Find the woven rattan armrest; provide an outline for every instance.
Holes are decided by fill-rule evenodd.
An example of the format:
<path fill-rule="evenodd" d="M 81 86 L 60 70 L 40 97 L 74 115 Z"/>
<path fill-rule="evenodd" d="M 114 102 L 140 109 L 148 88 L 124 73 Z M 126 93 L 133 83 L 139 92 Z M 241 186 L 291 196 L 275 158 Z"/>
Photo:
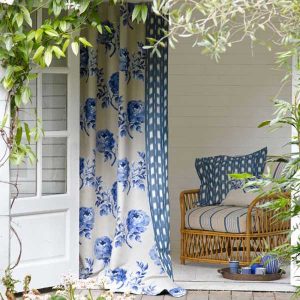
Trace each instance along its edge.
<path fill-rule="evenodd" d="M 262 207 L 265 203 L 272 201 L 282 198 L 290 198 L 290 193 L 286 192 L 285 193 L 275 193 L 268 195 L 256 197 L 251 203 L 248 208 L 247 215 L 247 234 L 258 233 L 268 233 L 289 230 L 290 226 L 290 222 L 286 220 L 281 220 L 276 216 L 281 213 L 289 210 L 289 203 L 283 207 L 275 211 L 271 209 L 266 207 Z"/>
<path fill-rule="evenodd" d="M 180 193 L 180 200 L 181 220 L 181 229 L 184 229 L 185 227 L 185 217 L 186 213 L 188 210 L 197 206 L 197 202 L 199 199 L 199 195 L 200 189 L 192 189 L 188 190 L 185 190 Z"/>

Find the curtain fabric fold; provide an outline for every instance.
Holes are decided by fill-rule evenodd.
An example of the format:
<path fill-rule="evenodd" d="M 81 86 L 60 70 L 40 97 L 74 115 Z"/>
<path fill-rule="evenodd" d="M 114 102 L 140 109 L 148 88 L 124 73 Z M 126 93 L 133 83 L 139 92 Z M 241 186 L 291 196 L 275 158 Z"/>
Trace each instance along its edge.
<path fill-rule="evenodd" d="M 148 160 L 166 159 L 146 150 L 146 136 L 150 137 L 145 126 L 150 118 L 147 111 L 152 105 L 145 105 L 145 75 L 150 76 L 145 70 L 148 64 L 146 52 L 143 48 L 146 38 L 146 24 L 131 23 L 131 14 L 135 4 L 112 6 L 104 3 L 99 9 L 99 15 L 104 24 L 102 34 L 91 28 L 85 30 L 85 34 L 93 44 L 93 48 L 81 48 L 80 54 L 81 58 L 80 70 L 81 76 L 81 111 L 80 124 L 81 128 L 80 187 L 80 254 L 81 266 L 80 277 L 85 278 L 92 276 L 103 276 L 109 289 L 120 292 L 129 291 L 133 293 L 155 295 L 166 289 L 174 296 L 182 296 L 186 291 L 176 287 L 170 277 L 172 273 L 169 251 L 169 239 L 166 165 L 156 165 L 154 174 Z M 158 199 L 154 198 L 151 192 L 153 180 L 159 183 L 160 189 Z M 162 239 L 158 239 L 157 231 L 157 213 L 162 215 L 159 218 L 162 230 L 166 233 Z M 166 106 L 162 107 L 163 115 L 158 115 L 162 122 L 166 122 Z M 165 149 L 165 139 L 157 140 Z M 157 204 L 161 205 L 160 210 L 153 210 Z M 166 105 L 165 101 L 155 105 Z M 155 173 L 160 175 L 154 178 Z"/>
<path fill-rule="evenodd" d="M 170 213 L 168 186 L 168 45 L 159 49 L 160 57 L 150 51 L 146 51 L 145 86 L 145 104 L 146 108 L 145 113 L 146 125 L 145 123 L 146 139 L 147 177 L 149 197 L 150 208 L 153 224 L 155 239 L 159 256 L 164 269 L 172 279 L 173 275 L 170 253 L 170 221 L 169 217 Z M 163 18 L 151 13 L 146 24 L 146 36 L 153 38 L 158 41 L 164 36 L 164 30 L 168 30 L 168 24 Z"/>

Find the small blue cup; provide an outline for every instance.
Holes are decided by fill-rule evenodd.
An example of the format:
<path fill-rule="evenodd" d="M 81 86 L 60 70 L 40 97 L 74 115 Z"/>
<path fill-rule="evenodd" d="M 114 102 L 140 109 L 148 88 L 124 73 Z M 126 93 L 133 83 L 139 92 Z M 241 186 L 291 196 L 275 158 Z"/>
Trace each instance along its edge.
<path fill-rule="evenodd" d="M 255 263 L 251 265 L 251 273 L 253 274 L 257 273 L 255 272 L 256 268 L 260 268 L 264 266 L 263 265 L 259 263 Z"/>
<path fill-rule="evenodd" d="M 242 267 L 241 270 L 241 274 L 251 274 L 251 267 Z"/>
<path fill-rule="evenodd" d="M 237 274 L 239 269 L 239 261 L 229 261 L 229 263 L 230 273 Z"/>

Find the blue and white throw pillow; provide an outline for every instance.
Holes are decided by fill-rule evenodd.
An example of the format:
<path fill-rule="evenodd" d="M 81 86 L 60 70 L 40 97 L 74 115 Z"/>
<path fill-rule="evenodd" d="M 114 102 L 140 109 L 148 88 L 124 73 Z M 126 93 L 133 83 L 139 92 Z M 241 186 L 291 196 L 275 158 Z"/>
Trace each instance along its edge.
<path fill-rule="evenodd" d="M 250 154 L 242 156 L 231 156 L 223 155 L 211 157 L 197 158 L 195 162 L 196 170 L 200 180 L 200 184 L 199 205 L 203 206 L 220 204 L 225 198 L 232 187 L 230 179 L 228 175 L 234 173 L 249 173 L 256 177 L 260 176 L 263 173 L 265 166 L 267 154 L 267 147 Z"/>

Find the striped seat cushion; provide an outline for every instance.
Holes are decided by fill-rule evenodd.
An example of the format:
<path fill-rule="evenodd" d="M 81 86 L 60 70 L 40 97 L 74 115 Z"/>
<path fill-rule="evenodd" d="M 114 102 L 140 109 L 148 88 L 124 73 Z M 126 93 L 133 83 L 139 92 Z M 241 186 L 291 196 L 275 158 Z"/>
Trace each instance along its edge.
<path fill-rule="evenodd" d="M 233 233 L 246 233 L 247 207 L 229 206 L 218 206 L 209 206 L 197 207 L 187 211 L 185 219 L 185 224 L 186 228 L 210 231 L 226 232 Z"/>

